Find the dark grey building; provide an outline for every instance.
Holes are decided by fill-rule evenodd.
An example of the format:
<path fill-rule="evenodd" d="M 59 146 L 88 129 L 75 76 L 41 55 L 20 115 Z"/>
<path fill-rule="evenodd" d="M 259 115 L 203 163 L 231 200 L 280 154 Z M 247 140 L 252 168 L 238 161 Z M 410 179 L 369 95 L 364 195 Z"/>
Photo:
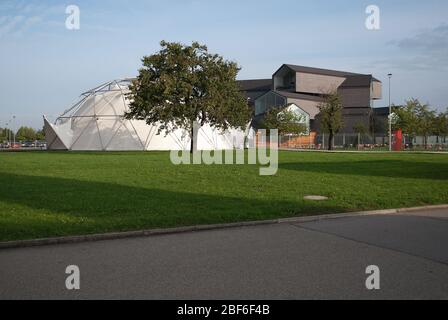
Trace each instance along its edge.
<path fill-rule="evenodd" d="M 249 104 L 252 106 L 254 105 L 256 98 L 269 91 L 272 89 L 272 79 L 255 79 L 253 80 L 242 80 L 238 81 L 241 90 L 245 95 L 247 99 Z"/>
<path fill-rule="evenodd" d="M 373 101 L 382 98 L 382 83 L 371 75 L 301 66 L 288 64 L 284 64 L 273 74 L 271 79 L 245 80 L 239 82 L 242 90 L 248 99 L 249 104 L 254 107 L 254 117 L 259 118 L 270 109 L 274 107 L 294 104 L 309 116 L 311 130 L 319 132 L 319 111 L 318 106 L 329 92 L 336 91 L 340 94 L 344 108 L 343 115 L 344 127 L 340 132 L 349 133 L 354 132 L 354 127 L 359 124 L 363 124 L 367 130 L 372 131 L 373 120 L 374 114 L 372 110 Z"/>

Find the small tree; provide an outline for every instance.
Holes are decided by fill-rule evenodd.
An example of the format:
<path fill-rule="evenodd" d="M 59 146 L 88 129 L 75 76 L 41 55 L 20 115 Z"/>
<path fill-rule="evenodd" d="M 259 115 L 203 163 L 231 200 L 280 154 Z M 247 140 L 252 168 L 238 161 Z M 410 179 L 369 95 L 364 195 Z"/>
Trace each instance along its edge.
<path fill-rule="evenodd" d="M 362 143 L 361 142 L 361 136 L 366 134 L 368 131 L 368 130 L 364 124 L 365 123 L 359 122 L 357 122 L 354 126 L 353 128 L 354 132 L 358 134 L 358 144 Z"/>
<path fill-rule="evenodd" d="M 417 99 L 416 110 L 416 115 L 419 120 L 418 122 L 419 124 L 417 131 L 418 134 L 424 136 L 424 144 L 425 150 L 427 147 L 428 136 L 434 133 L 435 129 L 435 120 L 436 116 L 434 110 L 429 110 L 429 106 L 426 104 L 421 104 Z"/>
<path fill-rule="evenodd" d="M 403 106 L 394 106 L 393 110 L 395 115 L 393 126 L 394 129 L 402 129 L 403 133 L 409 136 L 411 140 L 418 134 L 419 128 L 419 120 L 417 114 L 417 107 L 420 103 L 415 99 L 406 100 L 406 104 Z"/>
<path fill-rule="evenodd" d="M 307 132 L 307 126 L 303 122 L 303 117 L 293 111 L 283 107 L 276 107 L 271 109 L 265 114 L 263 119 L 261 122 L 261 127 L 268 130 L 273 129 L 277 129 L 279 135 L 290 134 L 301 134 Z"/>
<path fill-rule="evenodd" d="M 194 148 L 194 123 L 197 122 L 201 126 L 207 123 L 211 126 L 223 130 L 230 128 L 245 128 L 250 119 L 250 110 L 246 100 L 240 92 L 236 79 L 239 69 L 236 63 L 225 60 L 219 55 L 208 53 L 207 47 L 195 42 L 190 46 L 162 41 L 160 51 L 152 55 L 143 57 L 143 66 L 139 71 L 139 75 L 130 87 L 130 110 L 124 115 L 128 119 L 136 119 L 145 120 L 147 124 L 160 124 L 159 133 L 164 130 L 166 134 L 181 127 L 190 133 L 191 141 L 190 153 Z"/>
<path fill-rule="evenodd" d="M 332 143 L 334 135 L 341 129 L 343 125 L 342 116 L 342 112 L 343 106 L 341 102 L 341 98 L 337 92 L 331 92 L 325 96 L 325 100 L 318 106 L 320 111 L 319 116 L 320 124 L 322 131 L 328 133 L 329 137 L 328 150 L 332 150 Z"/>
<path fill-rule="evenodd" d="M 437 138 L 437 139 L 442 136 L 445 141 L 445 139 L 448 134 L 448 107 L 446 112 L 441 112 L 436 116 L 434 126 L 434 134 L 436 134 Z"/>

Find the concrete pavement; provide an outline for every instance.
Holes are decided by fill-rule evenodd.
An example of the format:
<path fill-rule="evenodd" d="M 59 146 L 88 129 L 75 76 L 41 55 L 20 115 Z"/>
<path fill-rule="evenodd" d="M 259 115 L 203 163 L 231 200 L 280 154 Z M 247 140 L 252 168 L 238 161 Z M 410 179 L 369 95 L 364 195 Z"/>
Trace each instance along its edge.
<path fill-rule="evenodd" d="M 296 222 L 135 238 L 35 247 L 0 250 L 0 299 L 86 299 L 90 298 L 159 299 L 401 299 L 448 299 L 448 209 L 388 215 L 349 217 L 308 222 Z M 81 275 L 81 289 L 68 291 L 65 287 L 65 267 L 73 264 L 79 266 Z M 365 270 L 368 265 L 377 265 L 380 269 L 380 290 L 367 290 L 365 286 L 366 275 Z"/>

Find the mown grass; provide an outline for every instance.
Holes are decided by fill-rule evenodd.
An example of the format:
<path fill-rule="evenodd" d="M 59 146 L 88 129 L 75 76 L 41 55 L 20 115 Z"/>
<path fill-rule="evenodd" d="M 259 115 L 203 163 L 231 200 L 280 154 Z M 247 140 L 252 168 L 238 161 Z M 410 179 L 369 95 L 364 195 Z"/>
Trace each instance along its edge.
<path fill-rule="evenodd" d="M 257 165 L 171 165 L 168 152 L 136 152 L 94 153 L 54 152 L 0 153 L 0 241 L 114 231 L 265 219 L 306 215 L 448 203 L 448 155 L 434 154 L 341 153 L 289 152 L 280 152 L 280 163 L 278 173 L 273 176 L 259 176 Z M 324 195 L 330 197 L 329 201 L 315 202 L 302 200 L 308 194 Z"/>

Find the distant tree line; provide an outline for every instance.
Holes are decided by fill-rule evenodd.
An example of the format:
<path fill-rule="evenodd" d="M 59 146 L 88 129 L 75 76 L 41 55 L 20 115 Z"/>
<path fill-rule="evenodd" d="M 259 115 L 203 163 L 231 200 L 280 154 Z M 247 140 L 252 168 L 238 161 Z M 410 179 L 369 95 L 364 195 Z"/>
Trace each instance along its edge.
<path fill-rule="evenodd" d="M 399 106 L 393 106 L 392 127 L 393 130 L 401 129 L 405 135 L 412 139 L 418 136 L 423 137 L 424 146 L 426 147 L 428 143 L 428 137 L 432 136 L 436 136 L 438 142 L 441 137 L 445 139 L 448 134 L 448 107 L 446 111 L 437 113 L 435 110 L 431 110 L 428 104 L 423 104 L 417 99 L 411 99 L 406 101 L 405 105 Z"/>
<path fill-rule="evenodd" d="M 426 149 L 428 143 L 429 136 L 436 136 L 438 144 L 441 137 L 445 141 L 448 134 L 448 108 L 443 112 L 437 112 L 431 109 L 428 104 L 423 104 L 417 99 L 409 99 L 405 104 L 400 106 L 396 105 L 392 106 L 392 131 L 401 129 L 404 135 L 412 139 L 418 136 L 423 138 L 423 142 Z M 342 113 L 343 107 L 340 97 L 337 92 L 330 92 L 324 97 L 324 101 L 319 106 L 319 115 L 322 131 L 329 134 L 329 141 L 332 141 L 333 136 L 340 131 L 343 126 Z M 363 123 L 358 123 L 352 128 L 355 132 L 361 135 L 366 134 L 369 130 Z M 328 143 L 328 149 L 332 150 L 332 144 Z"/>
<path fill-rule="evenodd" d="M 45 140 L 45 135 L 43 129 L 37 130 L 34 129 L 30 127 L 24 126 L 22 126 L 15 132 L 8 128 L 0 128 L 0 141 L 4 141 L 13 140 L 15 136 L 15 141 L 28 141 Z"/>

